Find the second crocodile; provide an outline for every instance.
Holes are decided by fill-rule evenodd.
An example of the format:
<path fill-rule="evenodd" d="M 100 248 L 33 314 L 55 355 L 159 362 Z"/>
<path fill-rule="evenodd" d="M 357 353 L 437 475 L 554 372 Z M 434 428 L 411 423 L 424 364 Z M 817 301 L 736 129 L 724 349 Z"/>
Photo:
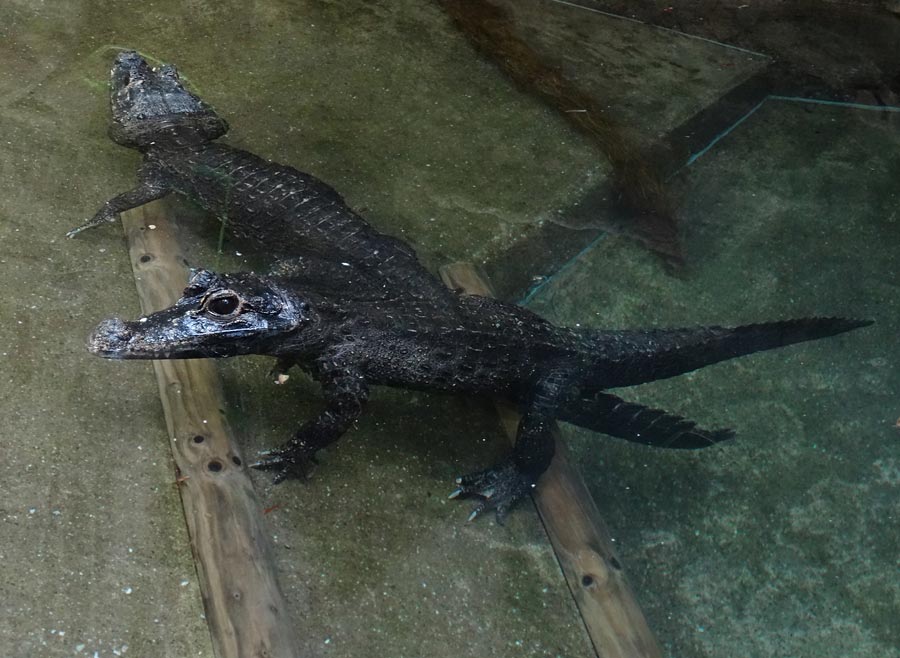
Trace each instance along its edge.
<path fill-rule="evenodd" d="M 118 55 L 111 72 L 111 113 L 110 136 L 116 143 L 139 150 L 143 155 L 136 187 L 107 201 L 91 220 L 66 234 L 71 237 L 88 228 L 119 220 L 120 213 L 175 192 L 191 199 L 221 219 L 236 236 L 252 240 L 276 258 L 292 258 L 301 252 L 307 257 L 292 264 L 297 276 L 301 267 L 316 283 L 337 280 L 353 286 L 352 271 L 367 280 L 369 290 L 392 296 L 399 290 L 420 298 L 449 299 L 448 289 L 419 263 L 413 249 L 403 241 L 377 231 L 349 207 L 335 190 L 312 175 L 215 141 L 227 132 L 228 126 L 207 103 L 184 88 L 175 66 L 167 65 L 154 69 L 135 51 L 124 51 Z"/>
<path fill-rule="evenodd" d="M 113 318 L 100 324 L 89 340 L 90 351 L 107 358 L 134 359 L 194 358 L 260 354 L 276 357 L 281 372 L 297 364 L 312 374 L 322 386 L 327 408 L 317 417 L 306 422 L 283 447 L 270 453 L 255 466 L 276 471 L 276 480 L 303 474 L 316 451 L 339 438 L 361 414 L 372 384 L 495 396 L 513 402 L 522 414 L 516 445 L 509 457 L 489 469 L 459 479 L 456 493 L 481 498 L 471 516 L 493 508 L 500 519 L 514 502 L 534 487 L 553 457 L 552 420 L 561 419 L 631 441 L 672 448 L 700 448 L 732 436 L 728 430 L 707 431 L 680 417 L 623 401 L 606 390 L 674 376 L 733 357 L 844 332 L 869 323 L 842 318 L 813 318 L 725 328 L 626 330 L 560 328 L 515 305 L 449 291 L 419 263 L 409 245 L 377 232 L 345 205 L 336 191 L 309 175 L 214 142 L 226 129 L 225 123 L 201 100 L 184 90 L 173 67 L 151 68 L 133 51 L 120 54 L 112 71 L 112 136 L 116 141 L 145 153 L 137 188 L 110 200 L 84 228 L 115 219 L 120 212 L 175 191 L 190 196 L 277 255 L 293 257 L 270 274 L 196 272 L 176 305 L 132 323 Z"/>

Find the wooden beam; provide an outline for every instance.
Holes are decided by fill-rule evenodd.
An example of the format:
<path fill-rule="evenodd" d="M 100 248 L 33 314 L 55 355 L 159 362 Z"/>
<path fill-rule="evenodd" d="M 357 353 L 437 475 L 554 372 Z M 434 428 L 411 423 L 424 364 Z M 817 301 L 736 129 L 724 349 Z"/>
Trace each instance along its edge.
<path fill-rule="evenodd" d="M 294 658 L 300 656 L 293 620 L 289 619 L 271 555 L 269 533 L 247 472 L 224 415 L 224 405 L 215 368 L 210 360 L 162 360 L 153 362 L 158 382 L 176 468 L 183 506 L 215 654 L 219 658 Z M 143 314 L 150 314 L 175 303 L 188 280 L 188 269 L 165 216 L 165 206 L 159 200 L 123 214 L 123 223 Z"/>
<path fill-rule="evenodd" d="M 550 467 L 541 478 L 533 498 L 595 649 L 600 658 L 662 658 L 662 651 L 645 618 L 628 583 L 622 562 L 616 554 L 610 534 L 577 469 L 571 463 L 557 428 L 554 432 L 556 443 L 555 457 Z M 465 263 L 456 263 L 441 268 L 441 276 L 448 287 L 483 296 L 493 296 L 489 285 L 473 266 Z M 514 442 L 519 418 L 513 407 L 498 403 L 498 411 L 509 438 Z"/>

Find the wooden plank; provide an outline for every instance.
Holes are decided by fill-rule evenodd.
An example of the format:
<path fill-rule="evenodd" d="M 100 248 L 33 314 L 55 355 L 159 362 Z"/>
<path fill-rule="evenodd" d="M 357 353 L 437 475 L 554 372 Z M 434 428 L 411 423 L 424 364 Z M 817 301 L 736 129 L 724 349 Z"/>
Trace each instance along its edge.
<path fill-rule="evenodd" d="M 293 621 L 289 619 L 271 555 L 269 536 L 261 508 L 224 415 L 224 406 L 214 365 L 208 360 L 164 360 L 153 361 L 170 438 L 173 456 L 179 475 L 180 490 L 215 654 L 219 658 L 292 658 L 300 656 Z M 122 218 L 143 314 L 149 314 L 175 303 L 188 279 L 188 268 L 166 219 L 164 203 L 157 201 L 123 214 Z"/>
<path fill-rule="evenodd" d="M 533 498 L 569 586 L 597 653 L 602 658 L 661 658 L 662 651 L 643 614 L 628 581 L 621 561 L 617 555 L 609 532 L 580 474 L 571 463 L 557 428 L 554 432 L 557 452 L 550 467 L 541 478 Z M 441 276 L 448 287 L 483 296 L 493 296 L 490 287 L 473 266 L 465 263 L 455 263 L 441 268 Z M 498 410 L 508 436 L 514 442 L 519 418 L 513 407 L 498 403 Z"/>

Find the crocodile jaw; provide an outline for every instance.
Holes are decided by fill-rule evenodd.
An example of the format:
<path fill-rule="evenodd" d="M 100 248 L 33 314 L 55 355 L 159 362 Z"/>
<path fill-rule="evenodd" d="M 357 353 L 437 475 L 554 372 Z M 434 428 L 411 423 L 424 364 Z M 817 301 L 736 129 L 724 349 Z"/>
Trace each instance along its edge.
<path fill-rule="evenodd" d="M 181 344 L 177 350 L 172 341 L 176 339 L 175 335 L 166 336 L 157 331 L 141 331 L 148 318 L 143 318 L 135 322 L 126 322 L 119 318 L 110 318 L 100 323 L 88 338 L 88 350 L 95 355 L 111 359 L 160 359 L 201 357 L 205 355 L 189 350 L 185 350 L 181 340 L 177 340 L 176 344 Z"/>

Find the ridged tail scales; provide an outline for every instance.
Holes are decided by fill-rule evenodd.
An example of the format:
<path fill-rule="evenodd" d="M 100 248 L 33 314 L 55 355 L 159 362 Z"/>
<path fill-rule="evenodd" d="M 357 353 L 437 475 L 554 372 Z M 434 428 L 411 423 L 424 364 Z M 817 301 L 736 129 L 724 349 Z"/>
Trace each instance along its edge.
<path fill-rule="evenodd" d="M 628 441 L 655 447 L 675 449 L 695 449 L 704 448 L 733 437 L 733 431 L 728 429 L 707 430 L 697 427 L 696 423 L 676 415 L 663 411 L 628 402 L 608 393 L 599 393 L 592 396 L 587 396 L 567 401 L 557 412 L 557 419 Z"/>
<path fill-rule="evenodd" d="M 594 342 L 597 346 L 596 379 L 597 388 L 610 388 L 628 386 L 668 378 L 732 358 L 801 342 L 828 337 L 871 324 L 868 320 L 827 317 L 815 317 L 746 325 L 732 328 L 714 326 L 683 329 L 666 329 L 623 331 L 593 331 L 587 338 L 588 345 Z"/>

